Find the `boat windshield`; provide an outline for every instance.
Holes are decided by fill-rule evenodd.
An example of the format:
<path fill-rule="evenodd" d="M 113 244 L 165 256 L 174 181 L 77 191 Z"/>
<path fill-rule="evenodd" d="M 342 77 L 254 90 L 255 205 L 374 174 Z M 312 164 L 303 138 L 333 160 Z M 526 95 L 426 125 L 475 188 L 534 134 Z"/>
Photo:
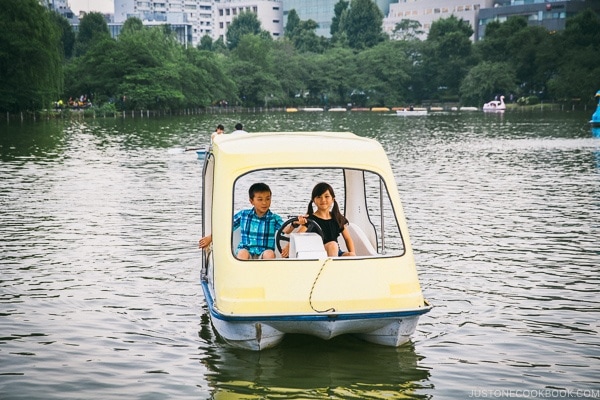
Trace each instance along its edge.
<path fill-rule="evenodd" d="M 369 241 L 373 251 L 368 254 L 356 251 L 358 257 L 363 256 L 402 256 L 405 252 L 405 245 L 394 209 L 385 183 L 379 175 L 370 171 L 336 168 L 279 168 L 253 171 L 238 178 L 233 187 L 233 212 L 251 207 L 248 197 L 248 188 L 256 182 L 263 182 L 270 186 L 272 194 L 270 211 L 281 216 L 284 221 L 307 212 L 313 187 L 320 182 L 326 182 L 333 188 L 340 210 L 346 217 L 354 229 L 358 230 L 361 236 Z M 233 242 L 234 248 L 238 244 Z"/>

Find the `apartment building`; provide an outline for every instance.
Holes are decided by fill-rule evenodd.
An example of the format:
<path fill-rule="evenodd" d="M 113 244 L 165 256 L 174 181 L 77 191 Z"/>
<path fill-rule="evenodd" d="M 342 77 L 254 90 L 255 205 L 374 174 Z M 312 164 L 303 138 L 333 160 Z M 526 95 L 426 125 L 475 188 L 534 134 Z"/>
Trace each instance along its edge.
<path fill-rule="evenodd" d="M 283 8 L 282 1 L 278 0 L 229 0 L 231 1 L 216 2 L 213 4 L 214 26 L 212 38 L 216 40 L 222 38 L 225 42 L 227 30 L 231 23 L 240 13 L 249 12 L 256 14 L 258 19 L 261 23 L 262 29 L 269 32 L 274 39 L 282 37 L 284 28 L 283 21 Z"/>
<path fill-rule="evenodd" d="M 283 33 L 283 8 L 280 0 L 155 0 L 114 0 L 114 22 L 108 25 L 114 37 L 119 34 L 121 25 L 130 17 L 138 17 L 146 26 L 169 24 L 177 36 L 180 42 L 187 45 L 197 46 L 203 36 L 207 35 L 216 40 L 221 37 L 225 37 L 227 28 L 239 13 L 244 11 L 255 12 L 264 30 L 269 31 L 274 38 L 280 37 Z"/>
<path fill-rule="evenodd" d="M 340 0 L 283 0 L 284 20 L 284 25 L 287 21 L 287 16 L 292 9 L 295 10 L 301 20 L 314 20 L 318 25 L 316 32 L 317 36 L 330 37 L 331 24 L 334 14 L 335 4 Z M 388 14 L 390 7 L 394 0 L 374 0 L 375 4 L 379 7 L 385 17 Z"/>
<path fill-rule="evenodd" d="M 388 35 L 392 35 L 397 23 L 399 23 L 404 19 L 418 21 L 421 25 L 422 34 L 417 36 L 418 39 L 425 40 L 431 27 L 431 24 L 437 20 L 453 16 L 466 21 L 473 27 L 474 33 L 478 24 L 479 13 L 481 9 L 492 7 L 495 0 L 401 0 L 394 4 L 391 4 L 388 16 L 384 20 L 383 29 Z M 475 32 L 471 39 L 476 41 L 476 34 Z"/>

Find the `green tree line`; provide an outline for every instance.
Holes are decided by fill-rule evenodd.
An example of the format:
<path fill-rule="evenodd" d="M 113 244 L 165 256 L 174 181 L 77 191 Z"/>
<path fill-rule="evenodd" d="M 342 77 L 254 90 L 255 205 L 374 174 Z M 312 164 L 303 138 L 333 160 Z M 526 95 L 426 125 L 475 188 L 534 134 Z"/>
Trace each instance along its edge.
<path fill-rule="evenodd" d="M 254 13 L 240 13 L 229 26 L 226 41 L 203 37 L 198 47 L 181 45 L 168 25 L 146 28 L 139 19 L 131 18 L 126 21 L 118 38 L 111 39 L 106 21 L 100 13 L 90 13 L 82 18 L 77 35 L 62 16 L 41 6 L 37 0 L 4 0 L 0 20 L 0 112 L 33 111 L 48 108 L 56 101 L 85 96 L 97 106 L 122 110 L 195 108 L 227 104 L 231 106 L 292 106 L 313 105 L 400 106 L 411 104 L 450 102 L 468 106 L 478 106 L 498 95 L 530 101 L 594 104 L 593 94 L 600 88 L 600 17 L 590 9 L 568 19 L 565 31 L 551 32 L 541 27 L 528 26 L 526 20 L 518 17 L 487 24 L 485 38 L 472 43 L 473 28 L 467 22 L 453 16 L 433 22 L 426 40 L 418 40 L 421 27 L 417 21 L 401 20 L 390 37 L 382 31 L 383 15 L 373 0 L 340 0 L 335 6 L 330 39 L 315 35 L 317 24 L 311 20 L 302 21 L 294 10 L 290 10 L 283 38 L 274 41 L 263 28 Z"/>

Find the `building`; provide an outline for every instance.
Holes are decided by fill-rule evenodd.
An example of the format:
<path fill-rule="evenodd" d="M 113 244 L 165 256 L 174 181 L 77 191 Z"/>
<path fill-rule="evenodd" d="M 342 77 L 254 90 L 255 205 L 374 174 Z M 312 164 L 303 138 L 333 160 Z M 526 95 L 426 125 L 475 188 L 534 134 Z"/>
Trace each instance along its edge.
<path fill-rule="evenodd" d="M 251 12 L 256 14 L 258 19 L 261 23 L 262 29 L 270 33 L 274 40 L 283 36 L 283 6 L 281 0 L 228 0 L 230 1 L 216 2 L 213 6 L 214 24 L 212 38 L 216 40 L 222 38 L 226 42 L 226 32 L 232 21 L 240 14 L 244 12 Z"/>
<path fill-rule="evenodd" d="M 136 17 L 142 20 L 143 24 L 148 26 L 169 24 L 179 39 L 184 44 L 190 44 L 195 45 L 199 43 L 202 36 L 207 35 L 212 35 L 212 2 L 204 0 L 114 0 L 114 23 L 111 28 L 111 32 L 119 30 L 118 26 L 123 24 L 129 17 Z"/>
<path fill-rule="evenodd" d="M 69 5 L 67 0 L 42 0 L 41 4 L 57 12 L 68 20 L 71 25 L 75 25 L 79 24 L 79 20 L 77 15 L 72 11 Z"/>
<path fill-rule="evenodd" d="M 283 7 L 280 0 L 156 0 L 114 0 L 114 22 L 108 25 L 114 38 L 118 35 L 123 23 L 130 17 L 137 17 L 147 26 L 169 24 L 181 43 L 188 45 L 197 46 L 203 36 L 207 35 L 216 40 L 221 37 L 225 37 L 226 29 L 235 17 L 242 11 L 248 11 L 256 13 L 263 29 L 271 33 L 274 38 L 280 37 L 283 33 Z"/>
<path fill-rule="evenodd" d="M 287 16 L 293 8 L 301 20 L 314 20 L 318 25 L 316 32 L 317 36 L 330 37 L 331 24 L 334 14 L 335 4 L 340 0 L 283 0 L 284 25 L 287 21 Z M 387 15 L 390 7 L 394 0 L 373 0 L 377 5 L 385 16 Z"/>
<path fill-rule="evenodd" d="M 529 26 L 541 26 L 550 31 L 559 31 L 565 29 L 566 19 L 588 8 L 592 8 L 595 12 L 600 13 L 600 1 L 595 0 L 564 0 L 560 1 L 556 0 L 507 0 L 503 1 L 496 1 L 494 7 L 480 10 L 476 34 L 479 39 L 483 38 L 487 24 L 493 21 L 503 22 L 512 17 L 518 16 L 525 17 Z"/>
<path fill-rule="evenodd" d="M 416 37 L 424 41 L 427 37 L 432 23 L 439 19 L 448 18 L 451 16 L 467 21 L 472 26 L 475 33 L 471 39 L 476 40 L 476 36 L 479 16 L 481 10 L 493 6 L 495 0 L 400 0 L 400 2 L 390 5 L 389 14 L 384 20 L 383 28 L 386 33 L 391 36 L 397 24 L 404 19 L 414 20 L 420 22 L 422 34 Z"/>

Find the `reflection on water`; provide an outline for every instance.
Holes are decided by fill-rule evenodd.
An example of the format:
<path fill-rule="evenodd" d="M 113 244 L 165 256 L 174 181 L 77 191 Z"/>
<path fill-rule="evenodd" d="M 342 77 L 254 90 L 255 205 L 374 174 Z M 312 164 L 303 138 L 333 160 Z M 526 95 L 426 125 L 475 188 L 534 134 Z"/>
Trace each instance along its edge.
<path fill-rule="evenodd" d="M 0 132 L 0 255 L 0 399 L 97 398 L 329 398 L 467 398 L 477 390 L 598 390 L 600 374 L 600 274 L 600 141 L 597 128 L 590 131 L 589 116 L 572 113 L 506 113 L 501 117 L 479 113 L 439 113 L 416 119 L 378 113 L 284 113 L 276 114 L 232 114 L 140 120 L 105 119 L 6 125 Z M 280 347 L 258 354 L 227 348 L 211 330 L 199 284 L 200 165 L 193 152 L 172 152 L 168 149 L 206 145 L 216 124 L 224 123 L 228 132 L 239 119 L 249 131 L 306 130 L 349 131 L 378 139 L 388 152 L 401 194 L 425 296 L 435 305 L 432 311 L 421 318 L 412 342 L 398 349 L 380 348 L 347 336 L 328 341 L 298 336 L 287 337 Z M 289 187 L 279 185 L 275 200 L 284 202 L 291 193 L 303 210 L 310 194 L 299 195 L 292 180 Z"/>
<path fill-rule="evenodd" d="M 418 357 L 413 346 L 409 344 L 398 349 L 393 349 L 367 344 L 351 337 L 336 338 L 330 341 L 324 341 L 309 337 L 290 335 L 281 346 L 260 353 L 215 346 L 209 347 L 208 356 L 204 361 L 209 370 L 219 373 L 208 377 L 214 389 L 214 398 L 299 398 L 308 399 L 331 398 L 343 399 L 354 398 L 358 399 L 369 398 L 373 399 L 426 398 L 426 396 L 416 394 L 416 389 L 422 388 L 428 377 L 428 371 L 418 366 Z"/>

